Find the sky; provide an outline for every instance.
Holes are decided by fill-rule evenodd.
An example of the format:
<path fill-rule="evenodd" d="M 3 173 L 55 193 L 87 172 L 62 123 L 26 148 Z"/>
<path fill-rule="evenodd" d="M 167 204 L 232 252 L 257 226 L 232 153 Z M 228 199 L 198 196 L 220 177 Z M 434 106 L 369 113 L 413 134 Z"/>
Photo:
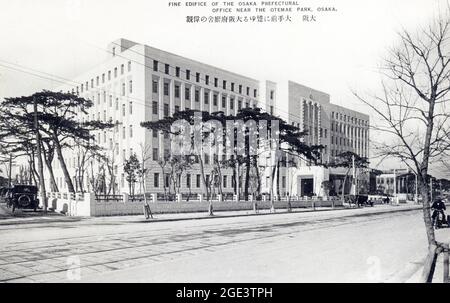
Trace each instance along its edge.
<path fill-rule="evenodd" d="M 69 79 L 91 68 L 106 58 L 106 47 L 108 43 L 119 38 L 124 38 L 171 52 L 260 80 L 265 79 L 276 81 L 289 79 L 331 94 L 331 102 L 371 114 L 366 106 L 357 101 L 351 94 L 351 89 L 363 92 L 370 91 L 378 87 L 380 77 L 377 68 L 387 50 L 397 42 L 397 32 L 403 28 L 412 29 L 427 22 L 448 4 L 444 0 L 312 0 L 298 1 L 306 6 L 319 7 L 335 7 L 338 12 L 321 14 L 317 22 L 296 22 L 281 24 L 189 24 L 185 22 L 185 15 L 205 13 L 202 9 L 168 7 L 169 0 L 134 0 L 122 1 L 100 0 L 0 0 L 0 98 L 30 94 L 43 88 L 50 89 L 58 87 L 61 83 L 12 70 L 1 66 L 13 63 L 46 73 L 49 78 L 57 76 Z M 391 167 L 399 162 L 385 161 L 377 167 L 382 168 Z M 437 174 L 450 177 L 448 173 L 436 170 Z M 379 161 L 373 161 L 371 166 L 376 166 Z"/>

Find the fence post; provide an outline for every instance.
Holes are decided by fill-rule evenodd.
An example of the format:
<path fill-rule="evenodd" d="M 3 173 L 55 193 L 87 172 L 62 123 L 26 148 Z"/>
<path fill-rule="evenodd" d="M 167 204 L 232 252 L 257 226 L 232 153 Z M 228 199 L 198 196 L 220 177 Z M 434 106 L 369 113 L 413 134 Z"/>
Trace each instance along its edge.
<path fill-rule="evenodd" d="M 84 193 L 84 199 L 82 203 L 79 204 L 82 205 L 83 205 L 84 211 L 84 215 L 89 216 L 95 216 L 96 214 L 96 202 L 95 195 L 96 194 L 87 192 L 88 193 Z"/>
<path fill-rule="evenodd" d="M 443 259 L 443 281 L 445 283 L 449 283 L 449 244 L 444 244 Z"/>
<path fill-rule="evenodd" d="M 198 194 L 198 198 L 200 203 L 204 202 L 203 201 L 203 194 Z"/>
<path fill-rule="evenodd" d="M 218 194 L 218 196 L 217 194 L 218 202 L 223 202 L 223 198 L 221 194 Z"/>
<path fill-rule="evenodd" d="M 155 193 L 151 194 L 152 199 L 152 203 L 156 203 L 157 201 L 157 195 L 158 194 Z"/>
<path fill-rule="evenodd" d="M 123 196 L 123 203 L 125 204 L 129 202 L 129 194 L 127 193 L 123 193 L 122 198 Z"/>
<path fill-rule="evenodd" d="M 181 194 L 177 194 L 176 199 L 178 203 L 181 203 L 182 201 L 182 195 Z"/>

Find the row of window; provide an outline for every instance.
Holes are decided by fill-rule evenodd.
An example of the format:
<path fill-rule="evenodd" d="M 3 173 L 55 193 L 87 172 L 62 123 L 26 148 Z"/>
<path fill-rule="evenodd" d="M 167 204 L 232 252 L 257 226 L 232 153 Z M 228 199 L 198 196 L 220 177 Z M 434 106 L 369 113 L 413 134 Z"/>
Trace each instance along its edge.
<path fill-rule="evenodd" d="M 184 79 L 190 81 L 191 77 L 195 78 L 195 82 L 199 83 L 203 83 L 207 86 L 212 85 L 217 88 L 219 87 L 219 79 L 216 77 L 212 78 L 208 75 L 204 75 L 204 78 L 201 78 L 201 74 L 199 72 L 193 73 L 189 69 L 183 70 L 177 66 L 175 68 L 166 63 L 167 64 L 163 64 L 156 60 L 153 60 L 153 71 L 157 72 L 160 71 L 160 66 L 164 65 L 164 73 L 167 75 L 171 75 L 181 79 L 181 73 L 184 73 Z M 237 89 L 238 94 L 243 94 L 243 85 L 238 85 L 236 86 L 234 82 L 230 82 L 229 84 L 227 80 L 222 80 L 221 85 L 222 89 L 226 90 L 230 89 L 233 93 Z M 247 86 L 245 91 L 247 96 L 251 96 L 250 95 L 251 88 Z M 257 96 L 257 89 L 253 89 L 253 97 L 256 98 Z"/>
<path fill-rule="evenodd" d="M 187 102 L 191 100 L 191 87 L 185 87 L 184 92 L 184 98 Z M 169 83 L 165 82 L 163 86 L 163 92 L 164 96 L 170 96 L 170 87 Z M 152 92 L 157 95 L 159 91 L 158 86 L 158 81 L 153 79 L 152 88 Z M 180 85 L 175 84 L 174 89 L 174 98 L 180 98 Z M 200 102 L 200 90 L 195 88 L 194 95 L 194 102 Z M 210 92 L 204 92 L 204 104 L 209 105 L 210 98 L 211 94 Z M 212 93 L 212 100 L 213 106 L 218 106 L 218 97 L 219 97 L 217 93 Z M 226 96 L 222 96 L 221 104 L 224 109 L 226 106 Z M 234 97 L 230 97 L 230 109 L 233 110 L 234 108 Z M 238 109 L 242 108 L 242 102 L 240 99 L 238 102 Z M 246 102 L 246 107 L 249 107 L 249 101 Z"/>
<path fill-rule="evenodd" d="M 358 137 L 365 135 L 367 138 L 368 134 L 368 130 L 367 129 L 363 129 L 359 127 L 356 127 L 332 121 L 331 124 L 331 131 L 336 132 L 347 134 L 352 136 L 355 135 Z"/>
<path fill-rule="evenodd" d="M 366 145 L 366 143 L 362 143 L 359 141 L 355 141 L 348 138 L 343 137 L 339 137 L 331 136 L 331 144 L 346 146 L 350 146 L 350 147 L 354 146 L 354 142 L 362 146 Z"/>
<path fill-rule="evenodd" d="M 97 121 L 109 122 L 113 121 L 112 117 L 110 116 L 108 120 L 107 117 L 107 111 L 105 110 L 103 111 L 103 115 L 102 117 L 100 112 L 97 112 L 97 118 L 93 112 L 92 115 L 92 121 L 98 120 Z M 131 116 L 133 113 L 133 103 L 134 102 L 130 101 L 128 107 L 128 112 Z M 127 112 L 126 108 L 126 104 L 123 103 L 121 113 L 122 111 L 122 116 L 126 116 L 126 112 Z M 118 99 L 116 100 L 115 109 L 116 111 L 119 110 L 119 104 Z M 82 118 L 83 123 L 84 122 L 84 118 Z"/>
<path fill-rule="evenodd" d="M 368 126 L 369 124 L 370 123 L 366 120 L 364 120 L 354 117 L 349 116 L 351 115 L 347 115 L 345 114 L 332 112 L 332 116 L 331 114 L 332 119 L 340 120 L 345 122 L 352 123 L 357 125 Z"/>
<path fill-rule="evenodd" d="M 152 101 L 152 114 L 157 115 L 159 115 L 159 103 L 156 101 Z M 168 117 L 170 112 L 169 104 L 164 102 L 163 107 L 163 113 L 164 117 Z M 230 99 L 229 106 L 230 104 L 230 110 L 234 110 L 234 99 Z M 174 105 L 174 112 L 176 112 L 180 111 L 180 106 L 178 105 Z M 238 101 L 238 109 L 239 111 L 242 107 L 242 101 Z M 245 106 L 250 108 L 250 103 L 246 102 Z M 189 105 L 184 105 L 186 110 L 190 109 Z M 226 107 L 226 103 L 222 102 L 222 107 L 224 108 Z M 205 105 L 207 105 L 210 103 L 205 101 Z M 216 102 L 215 104 L 214 102 L 214 106 L 217 106 Z"/>
<path fill-rule="evenodd" d="M 106 73 L 104 73 L 100 76 L 96 76 L 95 81 L 94 83 L 94 79 L 93 77 L 90 81 L 90 85 L 89 86 L 89 81 L 87 81 L 79 86 L 76 86 L 76 88 L 72 89 L 72 94 L 76 93 L 77 94 L 82 93 L 89 90 L 89 88 L 94 88 L 94 86 L 98 86 L 105 83 L 107 79 L 107 81 L 113 80 L 112 79 L 112 72 L 115 78 L 119 77 L 118 76 L 118 67 L 116 67 L 112 70 L 110 70 Z M 120 67 L 120 74 L 124 76 L 125 70 L 125 64 L 121 64 Z M 127 71 L 130 72 L 132 67 L 131 62 L 132 61 L 128 61 L 127 67 L 128 65 Z M 130 87 L 130 91 L 131 93 L 131 89 Z M 107 78 L 106 77 L 107 74 Z"/>
<path fill-rule="evenodd" d="M 185 183 L 187 188 L 192 188 L 194 184 L 196 189 L 197 188 L 201 188 L 202 184 L 201 179 L 201 175 L 199 174 L 191 174 L 187 173 L 185 177 L 186 177 L 186 183 Z M 232 187 L 233 178 L 232 176 L 222 175 L 221 185 L 223 189 L 230 187 L 228 186 Z M 159 188 L 163 184 L 160 184 L 161 178 L 161 174 L 159 173 L 153 173 L 153 187 L 155 188 Z M 168 175 L 166 175 L 165 182 L 165 186 L 169 188 L 170 180 L 170 179 Z M 206 174 L 208 175 L 205 175 L 206 183 L 209 184 L 210 182 L 210 175 Z M 182 176 L 178 176 L 179 178 L 178 182 L 180 182 Z M 285 177 L 283 177 L 284 179 L 285 181 Z M 285 185 L 282 186 L 285 187 Z"/>

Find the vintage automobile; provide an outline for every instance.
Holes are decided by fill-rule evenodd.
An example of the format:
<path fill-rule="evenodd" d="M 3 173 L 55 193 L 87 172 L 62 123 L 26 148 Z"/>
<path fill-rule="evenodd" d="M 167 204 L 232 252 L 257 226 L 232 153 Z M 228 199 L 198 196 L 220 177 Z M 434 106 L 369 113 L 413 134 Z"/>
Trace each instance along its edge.
<path fill-rule="evenodd" d="M 12 208 L 12 213 L 17 209 L 32 209 L 36 211 L 39 205 L 39 201 L 37 197 L 38 189 L 36 186 L 28 185 L 14 185 L 7 193 L 5 198 L 8 208 Z"/>

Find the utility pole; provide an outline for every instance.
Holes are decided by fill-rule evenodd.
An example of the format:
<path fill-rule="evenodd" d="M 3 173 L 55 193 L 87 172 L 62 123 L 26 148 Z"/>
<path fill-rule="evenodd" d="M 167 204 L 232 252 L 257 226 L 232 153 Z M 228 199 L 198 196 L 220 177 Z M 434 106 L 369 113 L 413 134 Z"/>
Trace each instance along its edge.
<path fill-rule="evenodd" d="M 9 159 L 9 181 L 8 185 L 9 183 L 9 188 L 13 187 L 12 186 L 12 155 L 10 152 Z"/>
<path fill-rule="evenodd" d="M 35 97 L 33 97 L 34 115 L 34 123 L 36 138 L 37 150 L 38 164 L 38 168 L 40 191 L 40 198 L 43 204 L 44 210 L 44 212 L 47 212 L 47 208 L 46 193 L 44 181 L 43 162 L 41 152 L 41 139 L 39 130 L 38 126 L 37 111 L 37 102 Z"/>
<path fill-rule="evenodd" d="M 416 172 L 415 177 L 415 203 L 418 204 L 418 175 Z"/>
<path fill-rule="evenodd" d="M 353 181 L 352 179 L 353 189 L 353 194 L 356 195 L 356 172 L 355 161 L 355 157 L 356 156 L 352 155 L 352 173 Z"/>

